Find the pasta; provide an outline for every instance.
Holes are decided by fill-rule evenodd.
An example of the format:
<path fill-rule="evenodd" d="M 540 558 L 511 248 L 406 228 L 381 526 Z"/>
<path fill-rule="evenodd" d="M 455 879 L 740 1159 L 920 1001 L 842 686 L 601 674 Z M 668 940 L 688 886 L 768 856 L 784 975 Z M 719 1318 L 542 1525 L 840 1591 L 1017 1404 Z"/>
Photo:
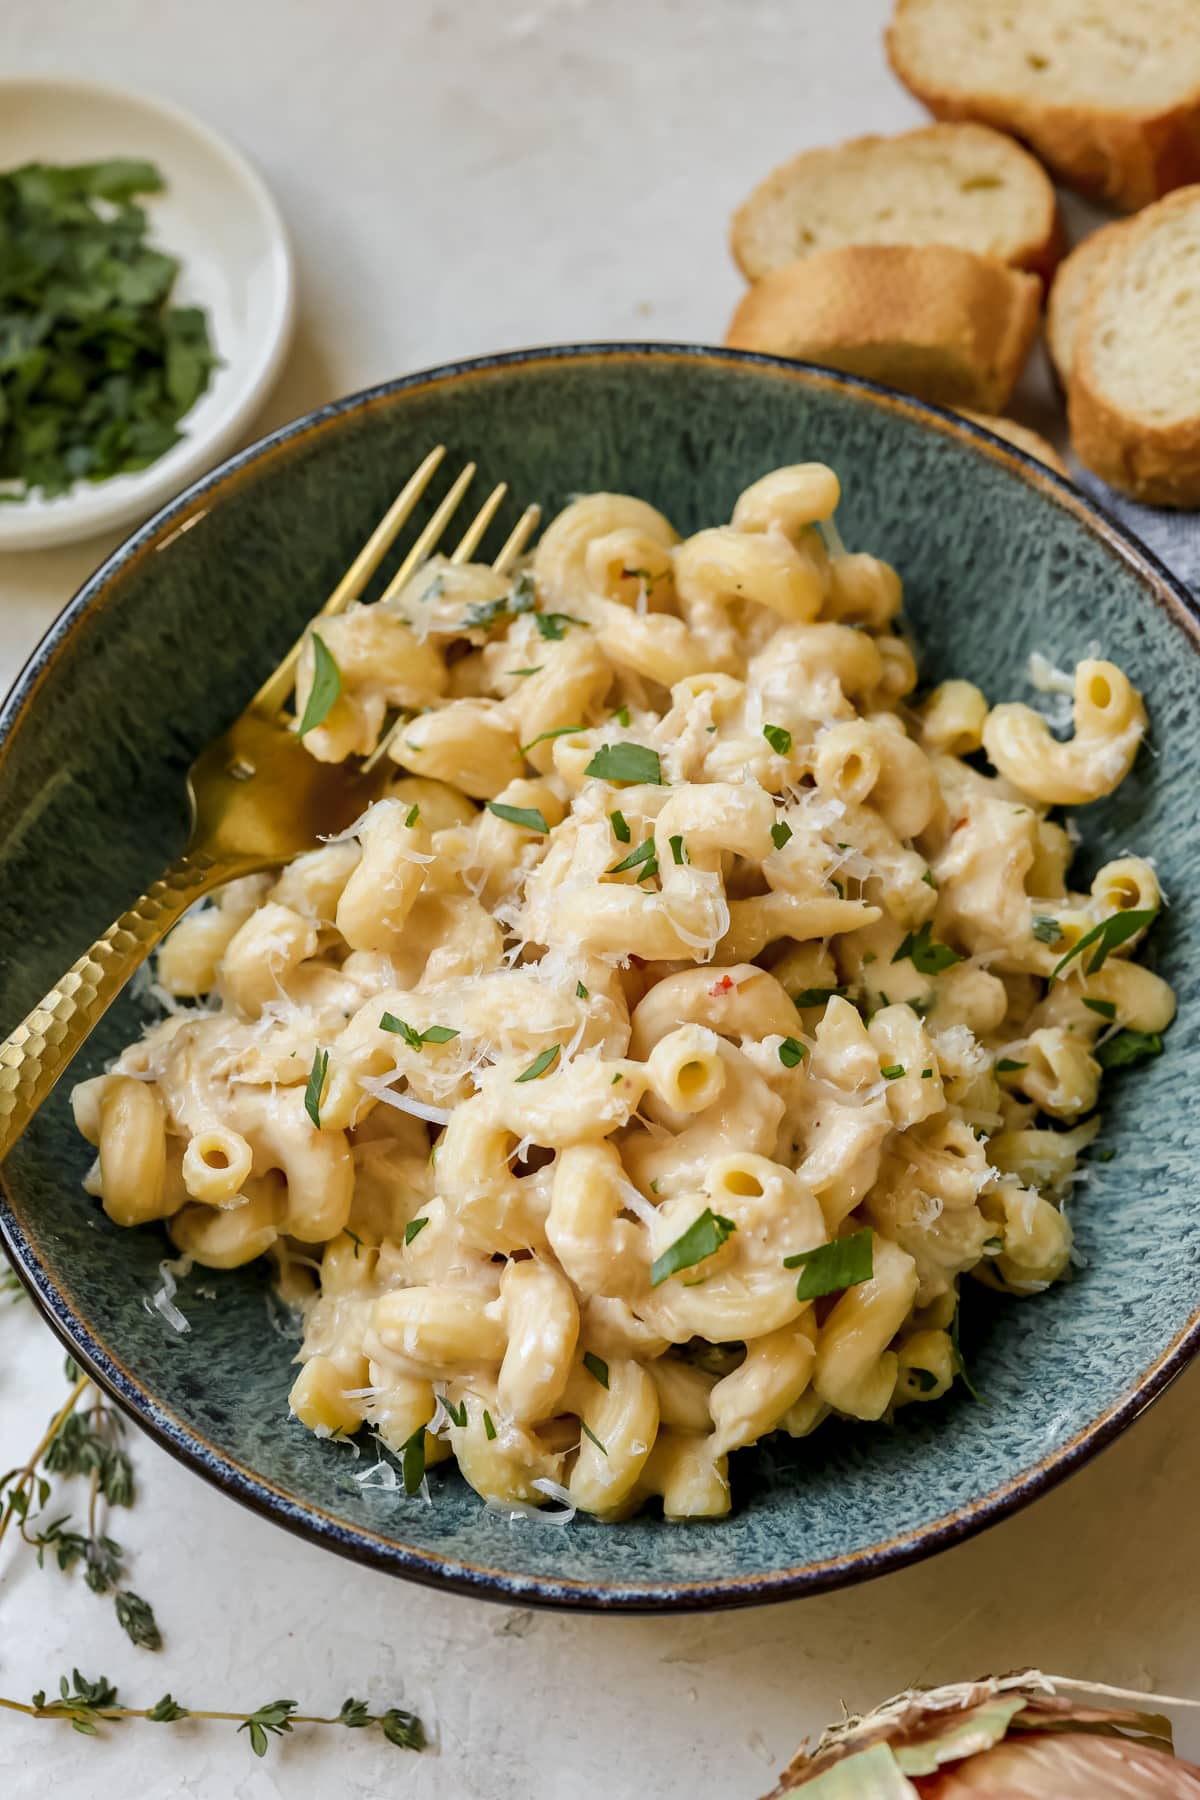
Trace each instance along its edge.
<path fill-rule="evenodd" d="M 1073 840 L 1049 810 L 1108 794 L 1130 770 L 1147 725 L 1142 699 L 1119 668 L 1089 657 L 1074 673 L 1074 733 L 1059 741 L 1040 714 L 951 679 L 918 703 L 896 572 L 868 554 L 846 554 L 831 523 L 840 487 L 827 467 L 776 469 L 740 496 L 731 521 L 684 539 L 644 501 L 605 493 L 577 498 L 553 521 L 517 578 L 433 557 L 393 599 L 320 623 L 341 686 L 303 741 L 327 762 L 384 749 L 396 767 L 383 795 L 348 832 L 281 871 L 236 881 L 180 924 L 159 953 L 158 981 L 179 1002 L 104 1074 L 75 1088 L 78 1127 L 99 1153 L 86 1185 L 119 1225 L 162 1220 L 177 1246 L 199 1264 L 228 1269 L 270 1253 L 294 1280 L 315 1268 L 291 1410 L 322 1437 L 370 1429 L 400 1460 L 409 1493 L 446 1456 L 493 1506 L 527 1512 L 552 1500 L 612 1521 L 658 1499 L 667 1518 L 720 1517 L 731 1505 L 729 1454 L 778 1431 L 803 1438 L 832 1416 L 871 1422 L 943 1397 L 962 1370 L 956 1321 L 965 1276 L 1022 1297 L 1068 1272 L 1072 1237 L 1064 1206 L 1107 1069 L 1155 1053 L 1175 1008 L 1168 983 L 1132 959 L 1162 902 L 1152 863 L 1123 852 L 1082 891 L 1069 885 Z M 297 673 L 297 715 L 304 717 L 316 669 L 311 642 Z"/>

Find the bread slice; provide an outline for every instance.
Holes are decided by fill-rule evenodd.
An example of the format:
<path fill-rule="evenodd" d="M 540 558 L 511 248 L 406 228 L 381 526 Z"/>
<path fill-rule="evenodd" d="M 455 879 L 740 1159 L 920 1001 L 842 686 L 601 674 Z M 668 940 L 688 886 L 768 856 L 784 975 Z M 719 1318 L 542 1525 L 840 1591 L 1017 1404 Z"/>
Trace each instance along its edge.
<path fill-rule="evenodd" d="M 1125 225 L 1089 284 L 1075 332 L 1068 400 L 1072 439 L 1080 461 L 1110 484 L 1146 503 L 1175 507 L 1200 507 L 1200 185 L 1177 191 Z"/>
<path fill-rule="evenodd" d="M 897 0 L 886 43 L 897 76 L 941 119 L 976 119 L 1011 131 L 1025 140 L 1063 182 L 1134 211 L 1176 187 L 1200 179 L 1200 8 L 1195 0 Z"/>
<path fill-rule="evenodd" d="M 834 147 L 805 151 L 772 172 L 739 208 L 732 221 L 731 246 L 738 265 L 752 281 L 812 252 L 849 244 L 950 244 L 1049 276 L 1063 250 L 1055 191 L 1041 166 L 1009 137 L 979 124 L 939 124 L 895 137 L 867 136 Z"/>
<path fill-rule="evenodd" d="M 963 416 L 1009 442 L 1031 457 L 1041 461 L 1060 475 L 1069 476 L 1066 464 L 1048 440 L 1035 430 L 1009 418 L 985 414 L 966 409 L 959 409 Z"/>
<path fill-rule="evenodd" d="M 1076 329 L 1088 288 L 1127 221 L 1117 221 L 1099 229 L 1081 241 L 1061 263 L 1050 290 L 1046 318 L 1046 332 L 1051 358 L 1060 381 L 1065 390 L 1070 376 Z"/>
<path fill-rule="evenodd" d="M 1038 324 L 1040 283 L 1037 277 L 965 250 L 943 246 L 860 246 L 823 250 L 769 274 L 751 288 L 736 309 L 726 337 L 727 345 L 820 362 L 879 380 L 931 400 L 993 413 L 1003 410 Z"/>

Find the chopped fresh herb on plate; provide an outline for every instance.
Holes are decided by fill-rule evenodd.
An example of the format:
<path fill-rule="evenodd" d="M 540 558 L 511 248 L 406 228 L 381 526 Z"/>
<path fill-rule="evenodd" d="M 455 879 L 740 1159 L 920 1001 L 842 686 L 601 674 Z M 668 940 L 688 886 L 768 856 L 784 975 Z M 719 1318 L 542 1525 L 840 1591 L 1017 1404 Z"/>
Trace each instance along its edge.
<path fill-rule="evenodd" d="M 168 304 L 180 263 L 147 241 L 148 220 L 136 197 L 162 192 L 163 177 L 152 164 L 130 158 L 70 166 L 33 163 L 0 174 L 0 479 L 14 485 L 3 498 L 20 502 L 38 490 L 48 498 L 64 493 L 80 480 L 93 482 L 145 468 L 180 440 L 179 422 L 205 391 L 216 361 L 203 311 Z"/>

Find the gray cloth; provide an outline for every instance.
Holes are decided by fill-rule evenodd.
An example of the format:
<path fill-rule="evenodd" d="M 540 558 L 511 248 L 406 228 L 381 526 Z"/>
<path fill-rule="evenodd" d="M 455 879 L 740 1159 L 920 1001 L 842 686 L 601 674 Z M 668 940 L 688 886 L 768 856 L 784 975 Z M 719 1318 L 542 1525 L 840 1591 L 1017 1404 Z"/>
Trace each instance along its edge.
<path fill-rule="evenodd" d="M 1126 498 L 1074 462 L 1072 471 L 1074 479 L 1089 496 L 1097 501 L 1122 525 L 1137 537 L 1200 599 L 1200 513 L 1148 507 Z"/>

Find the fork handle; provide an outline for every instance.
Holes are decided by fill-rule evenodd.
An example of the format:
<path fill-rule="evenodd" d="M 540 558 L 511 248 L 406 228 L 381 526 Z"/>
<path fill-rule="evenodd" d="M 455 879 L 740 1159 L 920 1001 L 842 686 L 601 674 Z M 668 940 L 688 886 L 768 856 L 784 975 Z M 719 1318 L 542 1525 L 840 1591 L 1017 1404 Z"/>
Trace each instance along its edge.
<path fill-rule="evenodd" d="M 239 872 L 203 853 L 185 853 L 79 958 L 52 989 L 0 1045 L 0 1162 L 5 1158 L 62 1073 L 115 998 L 175 922 L 200 896 Z"/>

